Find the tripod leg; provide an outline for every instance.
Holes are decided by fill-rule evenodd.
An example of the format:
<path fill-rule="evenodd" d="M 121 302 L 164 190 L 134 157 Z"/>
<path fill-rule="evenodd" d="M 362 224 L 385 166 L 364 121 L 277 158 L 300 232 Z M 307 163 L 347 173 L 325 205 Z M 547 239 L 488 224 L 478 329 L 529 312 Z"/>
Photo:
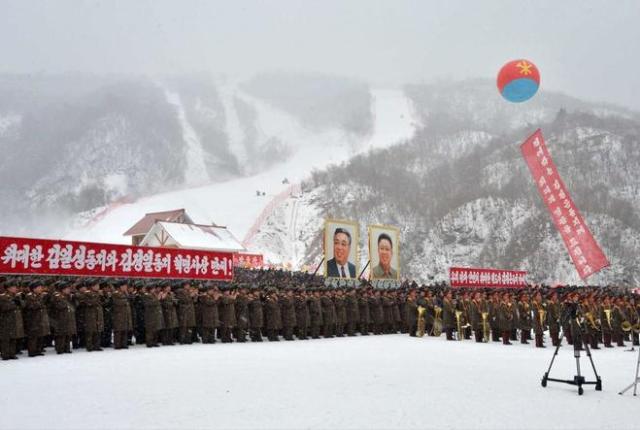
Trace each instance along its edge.
<path fill-rule="evenodd" d="M 542 386 L 546 388 L 548 377 L 556 357 L 558 354 L 559 349 L 561 346 L 562 339 L 564 338 L 564 333 L 563 333 L 556 347 L 550 363 L 547 372 L 543 375 L 542 382 Z"/>
<path fill-rule="evenodd" d="M 594 374 L 596 378 L 596 388 L 595 386 L 596 391 L 601 391 L 602 389 L 602 384 L 601 379 L 597 372 L 591 353 L 591 349 L 590 349 L 589 345 L 585 345 L 585 347 L 586 353 L 590 361 Z"/>

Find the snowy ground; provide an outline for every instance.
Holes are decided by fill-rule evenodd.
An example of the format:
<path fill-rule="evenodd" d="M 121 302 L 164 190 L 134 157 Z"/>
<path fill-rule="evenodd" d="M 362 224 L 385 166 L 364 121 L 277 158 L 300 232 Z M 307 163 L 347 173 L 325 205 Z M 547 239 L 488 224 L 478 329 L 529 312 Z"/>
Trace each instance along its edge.
<path fill-rule="evenodd" d="M 127 351 L 108 350 L 101 353 L 75 352 L 71 355 L 41 357 L 0 363 L 2 386 L 0 397 L 0 429 L 69 428 L 402 428 L 617 428 L 639 428 L 637 413 L 640 400 L 630 395 L 618 396 L 617 391 L 632 382 L 637 356 L 620 348 L 594 351 L 595 364 L 603 379 L 603 392 L 596 392 L 591 385 L 580 398 L 570 385 L 551 384 L 546 388 L 540 387 L 540 380 L 554 351 L 550 348 L 539 350 L 527 345 L 476 344 L 470 341 L 459 342 L 394 335 L 290 342 L 177 346 L 152 349 L 137 346 Z M 558 358 L 552 376 L 571 378 L 576 371 L 572 351 L 565 345 Z M 589 379 L 593 376 L 587 358 L 581 362 Z"/>

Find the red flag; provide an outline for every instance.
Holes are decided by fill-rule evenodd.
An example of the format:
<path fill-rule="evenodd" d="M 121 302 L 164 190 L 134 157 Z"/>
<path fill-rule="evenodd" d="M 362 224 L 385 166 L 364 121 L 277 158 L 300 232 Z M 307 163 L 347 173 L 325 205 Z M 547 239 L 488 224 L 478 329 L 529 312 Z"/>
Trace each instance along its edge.
<path fill-rule="evenodd" d="M 605 267 L 609 266 L 609 262 L 585 223 L 583 218 L 570 196 L 552 160 L 543 138 L 541 131 L 539 129 L 521 145 L 521 151 L 530 170 L 539 192 L 549 211 L 556 227 L 560 233 L 578 272 L 583 280 Z"/>

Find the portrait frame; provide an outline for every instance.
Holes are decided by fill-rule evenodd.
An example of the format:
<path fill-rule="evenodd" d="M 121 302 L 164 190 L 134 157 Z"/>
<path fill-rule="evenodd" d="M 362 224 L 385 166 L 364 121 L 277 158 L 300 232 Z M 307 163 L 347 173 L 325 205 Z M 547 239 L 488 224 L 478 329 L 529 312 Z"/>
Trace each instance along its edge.
<path fill-rule="evenodd" d="M 323 235 L 323 247 L 324 261 L 323 265 L 325 278 L 348 279 L 358 279 L 360 267 L 359 260 L 359 223 L 355 221 L 340 219 L 334 219 L 328 218 L 324 220 Z M 329 264 L 334 258 L 333 241 L 334 233 L 337 228 L 342 228 L 349 232 L 351 236 L 351 243 L 349 257 L 347 261 L 355 266 L 355 274 L 353 277 L 345 278 L 335 275 L 329 276 Z"/>
<path fill-rule="evenodd" d="M 391 225 L 374 224 L 367 227 L 368 234 L 369 262 L 370 266 L 369 273 L 370 273 L 369 280 L 392 280 L 399 281 L 401 277 L 401 270 L 400 249 L 401 241 L 399 228 Z M 386 233 L 392 239 L 392 256 L 390 264 L 391 268 L 396 271 L 396 277 L 377 277 L 373 270 L 379 265 L 378 245 L 377 244 L 378 238 L 382 233 Z"/>

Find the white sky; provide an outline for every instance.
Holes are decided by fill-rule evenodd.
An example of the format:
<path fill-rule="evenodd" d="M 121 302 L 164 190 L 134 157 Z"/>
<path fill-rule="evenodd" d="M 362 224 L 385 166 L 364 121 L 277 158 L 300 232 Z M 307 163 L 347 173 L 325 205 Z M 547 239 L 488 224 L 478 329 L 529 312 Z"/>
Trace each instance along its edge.
<path fill-rule="evenodd" d="M 259 72 L 277 69 L 328 73 L 363 78 L 375 84 L 394 85 L 445 78 L 494 77 L 502 64 L 508 60 L 523 57 L 534 61 L 541 70 L 543 87 L 587 99 L 613 102 L 640 110 L 640 0 L 579 1 L 453 0 L 440 1 L 306 0 L 241 1 L 139 0 L 69 1 L 0 0 L 0 72 L 26 72 L 165 73 L 203 71 L 246 77 Z"/>

